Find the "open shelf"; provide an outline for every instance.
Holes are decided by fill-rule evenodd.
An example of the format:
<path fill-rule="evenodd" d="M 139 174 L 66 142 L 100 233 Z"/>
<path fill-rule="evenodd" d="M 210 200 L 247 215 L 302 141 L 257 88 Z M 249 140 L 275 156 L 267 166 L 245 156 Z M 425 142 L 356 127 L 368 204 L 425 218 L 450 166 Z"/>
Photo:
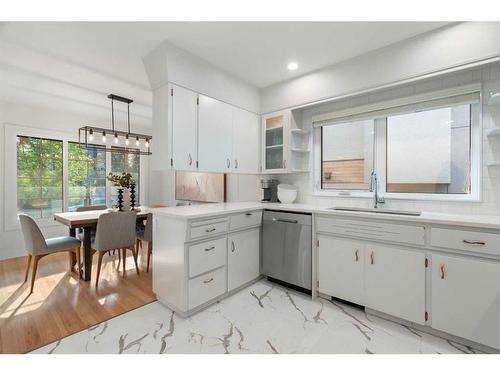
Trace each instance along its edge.
<path fill-rule="evenodd" d="M 488 101 L 487 105 L 500 105 L 500 92 L 491 92 Z"/>
<path fill-rule="evenodd" d="M 488 131 L 487 132 L 487 137 L 493 137 L 500 136 L 500 128 L 496 128 L 492 129 Z"/>
<path fill-rule="evenodd" d="M 292 134 L 303 135 L 308 135 L 309 133 L 309 131 L 297 128 L 293 128 L 295 129 L 291 129 Z"/>

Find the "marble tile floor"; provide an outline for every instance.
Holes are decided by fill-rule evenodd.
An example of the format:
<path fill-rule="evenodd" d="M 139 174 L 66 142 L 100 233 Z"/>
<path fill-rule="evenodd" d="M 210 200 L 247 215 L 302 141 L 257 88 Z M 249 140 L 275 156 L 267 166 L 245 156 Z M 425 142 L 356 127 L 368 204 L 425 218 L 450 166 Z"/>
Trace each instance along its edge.
<path fill-rule="evenodd" d="M 424 353 L 477 353 L 477 350 L 370 315 L 355 307 L 323 299 L 313 300 L 308 296 L 261 279 L 251 286 L 187 319 L 183 319 L 159 303 L 154 302 L 40 348 L 31 353 L 124 353 L 128 354 L 141 353 L 234 353 L 238 354 L 251 353 L 338 353 L 353 354 L 372 353 L 401 354 Z"/>

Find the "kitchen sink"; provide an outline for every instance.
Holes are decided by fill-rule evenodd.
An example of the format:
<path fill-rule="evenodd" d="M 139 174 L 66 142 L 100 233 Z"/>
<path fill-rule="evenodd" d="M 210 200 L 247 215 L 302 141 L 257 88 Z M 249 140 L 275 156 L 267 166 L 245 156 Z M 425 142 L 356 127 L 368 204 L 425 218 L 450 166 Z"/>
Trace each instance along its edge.
<path fill-rule="evenodd" d="M 382 214 L 398 215 L 415 216 L 420 216 L 422 212 L 414 211 L 395 210 L 376 208 L 367 208 L 347 207 L 334 207 L 328 209 L 339 211 L 358 212 L 362 212 Z"/>

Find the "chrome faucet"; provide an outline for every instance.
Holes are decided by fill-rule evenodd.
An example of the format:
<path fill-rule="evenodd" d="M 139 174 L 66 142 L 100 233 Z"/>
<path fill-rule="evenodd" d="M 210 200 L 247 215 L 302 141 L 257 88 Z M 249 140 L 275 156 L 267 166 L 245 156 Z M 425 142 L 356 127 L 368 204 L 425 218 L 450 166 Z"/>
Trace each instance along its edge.
<path fill-rule="evenodd" d="M 374 192 L 374 208 L 378 208 L 378 204 L 382 204 L 385 203 L 385 199 L 383 197 L 379 197 L 378 192 L 378 177 L 376 172 L 372 170 L 370 178 L 370 192 Z"/>

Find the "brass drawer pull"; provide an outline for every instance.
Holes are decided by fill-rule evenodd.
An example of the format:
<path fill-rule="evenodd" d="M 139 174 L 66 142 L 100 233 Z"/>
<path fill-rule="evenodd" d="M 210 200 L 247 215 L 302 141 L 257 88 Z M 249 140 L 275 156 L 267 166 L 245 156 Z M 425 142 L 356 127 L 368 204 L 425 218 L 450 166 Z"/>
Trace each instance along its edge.
<path fill-rule="evenodd" d="M 233 240 L 232 243 L 232 250 L 230 251 L 235 252 L 235 244 Z"/>
<path fill-rule="evenodd" d="M 207 284 L 213 281 L 214 280 L 213 277 L 207 280 L 202 281 L 206 284 Z"/>
<path fill-rule="evenodd" d="M 358 249 L 356 249 L 355 252 L 355 261 L 358 262 L 359 260 Z"/>
<path fill-rule="evenodd" d="M 207 251 L 210 251 L 215 249 L 215 246 L 210 247 L 203 250 Z"/>
<path fill-rule="evenodd" d="M 373 266 L 374 262 L 374 254 L 373 250 L 370 254 L 370 262 Z"/>
<path fill-rule="evenodd" d="M 440 268 L 441 275 L 441 279 L 444 279 L 445 277 L 445 265 L 441 265 Z"/>
<path fill-rule="evenodd" d="M 217 229 L 215 228 L 212 228 L 204 230 L 208 233 L 213 232 Z"/>
<path fill-rule="evenodd" d="M 253 214 L 249 212 L 245 213 L 246 216 L 252 216 Z"/>
<path fill-rule="evenodd" d="M 463 239 L 465 240 L 462 240 L 463 243 L 471 245 L 485 245 L 487 244 L 483 241 L 467 240 Z"/>

